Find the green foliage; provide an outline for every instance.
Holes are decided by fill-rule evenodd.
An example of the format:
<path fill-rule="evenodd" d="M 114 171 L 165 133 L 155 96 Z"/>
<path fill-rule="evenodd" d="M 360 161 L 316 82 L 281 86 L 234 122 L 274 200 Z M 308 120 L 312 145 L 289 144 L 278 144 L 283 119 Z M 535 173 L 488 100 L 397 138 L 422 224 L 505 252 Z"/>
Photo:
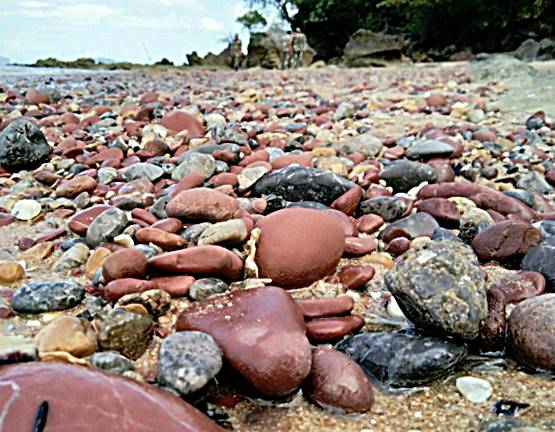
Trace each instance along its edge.
<path fill-rule="evenodd" d="M 267 25 L 267 22 L 263 15 L 257 10 L 252 10 L 239 17 L 235 20 L 242 25 L 251 33 L 257 28 L 263 27 Z"/>
<path fill-rule="evenodd" d="M 301 28 L 307 35 L 310 43 L 317 49 L 320 58 L 328 59 L 340 53 L 350 34 L 361 28 L 379 32 L 404 35 L 411 43 L 412 50 L 434 50 L 448 54 L 457 50 L 470 49 L 475 52 L 484 51 L 507 51 L 515 49 L 522 41 L 530 37 L 538 39 L 555 36 L 555 0 L 245 0 L 250 7 L 262 11 L 273 8 L 293 26 Z M 290 16 L 290 10 L 297 11 Z"/>

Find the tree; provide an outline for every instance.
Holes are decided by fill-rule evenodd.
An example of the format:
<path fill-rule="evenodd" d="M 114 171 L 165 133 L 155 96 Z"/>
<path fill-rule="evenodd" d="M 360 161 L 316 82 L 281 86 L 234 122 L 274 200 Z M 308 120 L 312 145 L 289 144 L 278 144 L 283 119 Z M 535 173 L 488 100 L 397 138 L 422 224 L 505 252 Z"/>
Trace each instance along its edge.
<path fill-rule="evenodd" d="M 251 33 L 257 28 L 266 26 L 267 22 L 263 15 L 259 11 L 255 10 L 251 10 L 240 17 L 238 17 L 236 21 L 242 25 Z"/>

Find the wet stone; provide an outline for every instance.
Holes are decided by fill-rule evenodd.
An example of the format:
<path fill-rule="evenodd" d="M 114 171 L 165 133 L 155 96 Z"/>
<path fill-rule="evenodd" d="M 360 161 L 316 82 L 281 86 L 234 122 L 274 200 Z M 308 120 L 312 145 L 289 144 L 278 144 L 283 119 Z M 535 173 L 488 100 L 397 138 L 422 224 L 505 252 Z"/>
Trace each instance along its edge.
<path fill-rule="evenodd" d="M 57 282 L 36 282 L 25 285 L 17 290 L 14 294 L 12 300 L 12 306 L 15 312 L 20 313 L 39 313 L 69 309 L 79 304 L 83 299 L 85 293 L 83 288 L 79 283 L 72 281 L 59 281 Z"/>
<path fill-rule="evenodd" d="M 467 340 L 472 340 L 478 336 L 481 321 L 486 317 L 487 311 L 485 282 L 476 257 L 470 248 L 460 243 L 451 241 L 432 241 L 406 252 L 395 267 L 385 275 L 386 286 L 396 298 L 404 314 L 417 326 L 443 334 L 460 337 Z"/>
<path fill-rule="evenodd" d="M 194 331 L 184 331 L 175 333 L 164 339 L 161 345 L 158 357 L 158 380 L 160 385 L 169 387 L 184 395 L 188 395 L 201 389 L 213 378 L 217 375 L 222 366 L 222 352 L 212 337 L 205 333 Z"/>
<path fill-rule="evenodd" d="M 463 345 L 450 341 L 431 337 L 405 334 L 401 333 L 365 333 L 348 337 L 344 339 L 335 346 L 337 350 L 343 352 L 360 365 L 372 383 L 381 391 L 387 394 L 396 393 L 406 388 L 421 386 L 429 383 L 448 374 L 466 357 L 467 348 Z"/>

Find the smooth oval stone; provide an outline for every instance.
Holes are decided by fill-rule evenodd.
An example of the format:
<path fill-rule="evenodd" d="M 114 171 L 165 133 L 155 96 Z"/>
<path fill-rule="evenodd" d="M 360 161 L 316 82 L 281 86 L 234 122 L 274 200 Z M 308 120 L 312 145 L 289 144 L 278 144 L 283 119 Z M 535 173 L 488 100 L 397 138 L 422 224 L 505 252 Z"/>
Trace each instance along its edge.
<path fill-rule="evenodd" d="M 513 221 L 502 221 L 486 228 L 475 237 L 472 242 L 472 247 L 479 258 L 483 260 L 497 260 L 502 261 L 517 256 L 525 254 L 531 249 L 539 244 L 541 240 L 541 236 L 539 231 L 528 223 Z"/>
<path fill-rule="evenodd" d="M 424 236 L 431 237 L 436 229 L 440 226 L 433 217 L 427 213 L 422 212 L 413 214 L 390 224 L 383 230 L 379 233 L 379 238 L 388 243 L 395 238 L 400 237 L 404 237 L 410 240 Z"/>
<path fill-rule="evenodd" d="M 83 192 L 88 192 L 90 193 L 94 191 L 97 185 L 96 180 L 89 176 L 79 176 L 63 182 L 56 188 L 56 196 L 59 197 L 73 198 Z"/>
<path fill-rule="evenodd" d="M 18 171 L 24 169 L 28 170 L 36 168 L 43 162 L 47 160 L 51 150 L 40 128 L 26 118 L 22 117 L 14 120 L 0 133 L 0 165 L 6 169 L 14 171 Z"/>
<path fill-rule="evenodd" d="M 195 303 L 180 315 L 176 327 L 178 331 L 196 330 L 210 334 L 221 348 L 228 363 L 259 391 L 268 396 L 281 396 L 291 393 L 303 382 L 310 372 L 311 362 L 310 346 L 305 334 L 305 326 L 302 314 L 293 299 L 283 290 L 274 286 L 238 291 Z"/>
<path fill-rule="evenodd" d="M 103 318 L 98 335 L 98 341 L 100 349 L 104 351 L 116 351 L 129 358 L 135 360 L 144 353 L 153 331 L 154 323 L 150 317 L 131 312 L 121 308 L 110 310 Z"/>
<path fill-rule="evenodd" d="M 205 333 L 194 331 L 185 331 L 172 334 L 163 340 L 158 355 L 158 381 L 160 385 L 172 388 L 182 395 L 188 395 L 203 388 L 209 381 L 217 375 L 222 366 L 222 352 L 212 337 Z"/>
<path fill-rule="evenodd" d="M 363 191 L 360 186 L 356 185 L 348 191 L 339 197 L 331 203 L 331 208 L 338 210 L 349 216 L 353 214 L 357 208 L 359 204 Z"/>
<path fill-rule="evenodd" d="M 377 240 L 367 237 L 346 237 L 345 241 L 344 252 L 344 256 L 353 256 L 357 257 L 369 254 L 374 251 L 377 247 Z"/>
<path fill-rule="evenodd" d="M 378 215 L 383 218 L 384 221 L 390 222 L 399 219 L 407 210 L 407 205 L 405 201 L 399 198 L 381 196 L 383 197 L 373 197 L 360 203 L 360 213 L 367 215 L 368 214 L 373 214 Z"/>
<path fill-rule="evenodd" d="M 157 228 L 150 227 L 146 227 L 138 230 L 135 234 L 135 238 L 139 243 L 146 244 L 154 244 L 165 250 L 172 250 L 180 248 L 186 245 L 186 240 L 177 234 L 173 234 Z"/>
<path fill-rule="evenodd" d="M 107 205 L 98 205 L 81 211 L 72 216 L 68 221 L 68 228 L 74 233 L 81 236 L 85 236 L 88 228 L 93 221 L 97 216 L 114 207 Z"/>
<path fill-rule="evenodd" d="M 306 323 L 307 335 L 310 340 L 317 343 L 329 343 L 334 342 L 349 334 L 356 332 L 362 328 L 364 324 L 364 320 L 359 315 L 350 315 L 345 317 L 333 318 L 322 318 L 311 320 Z"/>
<path fill-rule="evenodd" d="M 169 217 L 173 217 L 212 222 L 218 222 L 231 219 L 236 210 L 239 208 L 237 200 L 219 191 L 207 188 L 194 188 L 179 193 L 173 199 L 169 201 L 166 207 L 166 212 Z"/>
<path fill-rule="evenodd" d="M 296 208 L 280 210 L 260 220 L 256 225 L 260 230 L 260 235 L 256 250 L 256 264 L 258 265 L 260 277 L 272 279 L 272 283 L 280 287 L 295 288 L 306 286 L 317 280 L 334 272 L 343 252 L 345 242 L 345 238 L 342 226 L 333 216 L 320 211 Z"/>
<path fill-rule="evenodd" d="M 508 324 L 508 346 L 510 355 L 523 365 L 534 369 L 538 368 L 551 372 L 555 372 L 555 322 L 555 294 L 546 294 L 527 299 L 516 305 L 509 317 Z"/>
<path fill-rule="evenodd" d="M 220 276 L 225 279 L 232 280 L 237 280 L 242 276 L 243 268 L 243 263 L 242 259 L 232 252 L 220 246 L 207 245 L 205 246 L 198 246 L 159 255 L 150 259 L 148 263 L 150 268 L 159 271 L 164 271 L 173 273 Z"/>
<path fill-rule="evenodd" d="M 88 228 L 86 234 L 86 238 L 87 242 L 90 246 L 95 247 L 102 243 L 110 241 L 115 237 L 123 232 L 128 223 L 126 213 L 118 208 L 111 208 L 97 215 Z"/>
<path fill-rule="evenodd" d="M 348 295 L 335 298 L 323 298 L 311 300 L 297 300 L 297 304 L 305 318 L 334 317 L 345 315 L 349 313 L 354 306 L 354 299 Z"/>
<path fill-rule="evenodd" d="M 430 166 L 421 163 L 403 160 L 393 162 L 380 173 L 380 178 L 386 181 L 388 186 L 391 186 L 395 192 L 406 192 L 424 182 L 435 183 L 437 179 L 437 174 Z"/>
<path fill-rule="evenodd" d="M 172 171 L 172 180 L 178 182 L 187 176 L 194 173 L 202 175 L 205 181 L 212 177 L 216 169 L 216 160 L 210 155 L 197 152 L 186 152 L 178 158 L 179 165 Z"/>
<path fill-rule="evenodd" d="M 128 182 L 135 180 L 141 179 L 145 178 L 153 182 L 157 180 L 163 176 L 164 172 L 163 168 L 153 164 L 140 162 L 131 165 L 124 171 L 123 176 Z"/>
<path fill-rule="evenodd" d="M 355 186 L 355 184 L 326 170 L 322 170 L 311 168 L 296 166 L 290 166 L 269 173 L 256 182 L 252 190 L 252 197 L 261 197 L 265 195 L 274 194 L 288 201 L 294 202 L 301 201 L 315 201 L 329 206 L 338 198 Z"/>
<path fill-rule="evenodd" d="M 387 394 L 395 393 L 403 389 L 427 384 L 447 374 L 466 357 L 467 351 L 466 347 L 455 342 L 431 337 L 405 334 L 401 333 L 365 333 L 347 337 L 335 346 L 337 350 L 343 352 L 361 366 L 371 382 L 383 392 Z"/>
<path fill-rule="evenodd" d="M 58 281 L 54 282 L 37 282 L 28 284 L 16 290 L 12 298 L 12 307 L 15 312 L 20 313 L 39 313 L 69 309 L 81 303 L 84 297 L 85 292 L 82 286 L 78 283 L 74 281 Z"/>
<path fill-rule="evenodd" d="M 124 278 L 142 278 L 146 275 L 147 269 L 147 258 L 141 251 L 131 248 L 125 248 L 109 255 L 105 258 L 102 266 L 104 279 L 106 283 L 111 282 L 112 280 Z"/>
<path fill-rule="evenodd" d="M 338 273 L 338 280 L 343 286 L 345 290 L 355 290 L 364 288 L 365 284 L 373 277 L 375 273 L 375 269 L 371 266 L 367 265 L 349 265 L 342 268 Z"/>
<path fill-rule="evenodd" d="M 122 375 L 125 371 L 134 371 L 134 366 L 133 362 L 117 352 L 113 351 L 107 351 L 103 352 L 98 352 L 93 354 L 90 358 L 91 366 L 105 372 L 117 375 Z"/>
<path fill-rule="evenodd" d="M 11 213 L 16 219 L 24 221 L 28 221 L 34 218 L 39 215 L 42 209 L 41 205 L 38 201 L 26 199 L 24 199 L 16 202 L 12 208 Z"/>
<path fill-rule="evenodd" d="M 555 237 L 551 237 L 530 250 L 524 257 L 521 263 L 520 268 L 524 270 L 532 271 L 540 273 L 545 277 L 546 285 L 546 290 L 551 292 L 555 291 Z"/>
<path fill-rule="evenodd" d="M 470 248 L 461 243 L 450 241 L 432 241 L 406 252 L 396 266 L 385 275 L 385 282 L 388 289 L 395 297 L 404 314 L 417 326 L 445 334 L 460 337 L 467 340 L 472 340 L 478 336 L 481 321 L 486 318 L 487 308 L 485 282 L 476 257 Z"/>
<path fill-rule="evenodd" d="M 452 146 L 444 142 L 436 140 L 423 140 L 425 141 L 414 142 L 410 147 L 405 153 L 405 157 L 412 159 L 425 159 L 435 157 L 441 157 L 450 156 L 454 151 Z"/>
<path fill-rule="evenodd" d="M 189 134 L 190 137 L 199 137 L 204 136 L 205 132 L 203 126 L 194 116 L 182 111 L 174 111 L 167 114 L 161 119 L 160 124 L 166 128 L 176 132 L 180 132 L 186 130 Z"/>
<path fill-rule="evenodd" d="M 2 426 L 5 430 L 16 431 L 32 431 L 38 405 L 43 401 L 48 401 L 48 413 L 45 431 L 69 429 L 86 432 L 107 431 L 122 431 L 147 432 L 155 430 L 174 432 L 223 431 L 217 425 L 186 402 L 167 392 L 129 380 L 90 369 L 57 363 L 28 363 L 2 368 L 0 372 L 0 412 L 4 413 Z M 110 397 L 95 397 L 93 410 L 90 398 L 95 395 L 115 395 L 117 403 Z"/>
<path fill-rule="evenodd" d="M 367 412 L 373 404 L 374 400 L 373 390 L 366 376 L 360 367 L 346 355 L 333 349 L 325 348 L 316 348 L 312 354 L 312 367 L 311 372 L 303 386 L 303 393 L 307 398 L 321 407 L 345 413 L 361 412 Z"/>
<path fill-rule="evenodd" d="M 227 221 L 216 223 L 204 230 L 198 239 L 197 245 L 225 244 L 229 245 L 234 244 L 240 244 L 247 240 L 249 232 L 245 221 L 241 219 L 233 219 Z"/>

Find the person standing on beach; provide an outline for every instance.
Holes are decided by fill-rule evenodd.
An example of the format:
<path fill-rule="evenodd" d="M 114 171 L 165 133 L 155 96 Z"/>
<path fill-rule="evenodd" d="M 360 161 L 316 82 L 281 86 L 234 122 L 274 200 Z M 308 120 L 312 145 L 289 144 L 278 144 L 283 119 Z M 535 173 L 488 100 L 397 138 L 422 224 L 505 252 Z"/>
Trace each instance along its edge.
<path fill-rule="evenodd" d="M 240 68 L 242 59 L 242 44 L 238 34 L 235 34 L 234 38 L 230 44 L 231 66 L 234 70 L 238 70 Z"/>
<path fill-rule="evenodd" d="M 283 70 L 287 69 L 291 66 L 292 50 L 292 38 L 291 31 L 287 31 L 287 33 L 283 36 L 282 41 L 282 65 L 281 65 Z"/>
<path fill-rule="evenodd" d="M 305 49 L 306 51 L 307 40 L 305 35 L 301 32 L 299 28 L 296 28 L 293 34 L 291 39 L 292 51 L 292 66 L 296 68 L 304 66 L 304 61 L 303 56 Z"/>

